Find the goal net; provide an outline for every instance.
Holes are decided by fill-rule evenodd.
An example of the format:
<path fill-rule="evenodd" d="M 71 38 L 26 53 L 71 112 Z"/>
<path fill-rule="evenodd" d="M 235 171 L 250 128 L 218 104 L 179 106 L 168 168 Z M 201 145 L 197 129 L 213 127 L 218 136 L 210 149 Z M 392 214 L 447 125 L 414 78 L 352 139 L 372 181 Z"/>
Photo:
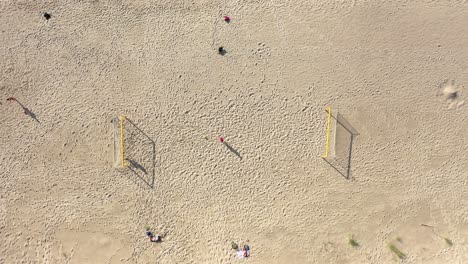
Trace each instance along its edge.
<path fill-rule="evenodd" d="M 326 109 L 327 115 L 327 125 L 325 154 L 321 157 L 343 176 L 348 179 L 350 178 L 351 158 L 353 141 L 354 137 L 358 135 L 358 133 L 349 123 L 338 110 L 334 109 L 330 107 Z"/>
<path fill-rule="evenodd" d="M 135 123 L 129 118 L 122 115 L 111 120 L 113 137 L 113 166 L 121 172 L 125 172 L 124 175 L 133 175 L 132 179 L 136 181 L 141 181 L 149 187 L 153 189 L 155 178 L 156 148 L 155 141 L 151 138 Z"/>
<path fill-rule="evenodd" d="M 126 165 L 125 160 L 125 154 L 124 129 L 125 117 L 123 116 L 118 116 L 120 117 L 113 118 L 111 121 L 112 125 L 113 139 L 113 166 L 118 169 L 124 169 Z"/>

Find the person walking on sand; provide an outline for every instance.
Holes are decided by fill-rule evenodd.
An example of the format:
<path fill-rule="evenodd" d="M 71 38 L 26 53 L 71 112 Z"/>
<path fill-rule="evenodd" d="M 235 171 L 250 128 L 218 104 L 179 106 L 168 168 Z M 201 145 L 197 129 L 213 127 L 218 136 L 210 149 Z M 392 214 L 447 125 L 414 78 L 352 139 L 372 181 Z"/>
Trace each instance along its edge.
<path fill-rule="evenodd" d="M 15 97 L 10 97 L 5 100 L 10 101 L 14 101 L 18 103 L 22 108 L 24 112 L 24 114 L 32 116 L 33 115 L 31 111 L 27 108 L 22 105 Z"/>

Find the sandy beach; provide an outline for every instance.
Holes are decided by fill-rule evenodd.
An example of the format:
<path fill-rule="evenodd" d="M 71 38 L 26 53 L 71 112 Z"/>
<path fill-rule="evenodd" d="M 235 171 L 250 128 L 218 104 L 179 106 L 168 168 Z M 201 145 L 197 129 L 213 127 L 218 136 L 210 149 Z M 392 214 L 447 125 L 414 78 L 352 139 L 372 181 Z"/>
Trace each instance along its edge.
<path fill-rule="evenodd" d="M 63 263 L 72 264 L 101 263 L 236 263 L 335 264 L 389 263 L 460 264 L 468 262 L 468 2 L 462 0 L 370 1 L 366 0 L 230 1 L 97 1 L 4 1 L 0 2 L 0 162 L 0 263 Z M 126 168 L 118 168 L 115 133 L 119 125 L 110 121 L 124 115 L 124 145 Z M 332 122 L 330 144 L 338 159 L 323 159 L 327 139 L 328 106 L 341 122 Z M 251 257 L 238 259 L 230 243 L 249 244 Z M 162 243 L 149 242 L 144 227 L 164 237 Z"/>

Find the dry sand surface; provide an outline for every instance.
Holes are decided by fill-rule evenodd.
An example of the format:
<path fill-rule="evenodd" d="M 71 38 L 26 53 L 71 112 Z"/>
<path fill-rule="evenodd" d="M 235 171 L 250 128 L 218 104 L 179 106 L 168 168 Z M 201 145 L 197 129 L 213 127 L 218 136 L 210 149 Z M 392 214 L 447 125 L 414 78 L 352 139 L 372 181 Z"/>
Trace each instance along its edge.
<path fill-rule="evenodd" d="M 0 5 L 0 125 L 0 263 L 424 263 L 468 263 L 468 107 L 464 103 L 468 98 L 468 2 L 460 0 L 372 1 L 363 0 L 231 1 L 137 1 L 31 1 L 1 0 Z M 338 110 L 360 135 L 353 138 L 350 176 L 348 180 L 323 159 L 328 105 Z M 113 143 L 111 118 L 126 114 L 125 149 L 131 166 L 122 171 L 113 168 Z M 230 241 L 250 244 L 251 258 L 236 259 Z M 151 243 L 145 235 L 145 225 L 166 236 L 161 244 Z M 402 261 L 387 247 L 391 243 L 407 255 Z M 347 239 L 352 235 L 360 246 L 353 248 Z M 221 45 L 228 52 L 223 56 L 216 52 Z M 231 23 L 224 22 L 223 15 L 230 15 Z M 52 15 L 48 21 L 43 16 L 43 11 Z M 29 110 L 26 116 L 18 102 Z M 221 135 L 229 146 L 218 142 Z M 11 95 L 19 102 L 6 100 Z"/>

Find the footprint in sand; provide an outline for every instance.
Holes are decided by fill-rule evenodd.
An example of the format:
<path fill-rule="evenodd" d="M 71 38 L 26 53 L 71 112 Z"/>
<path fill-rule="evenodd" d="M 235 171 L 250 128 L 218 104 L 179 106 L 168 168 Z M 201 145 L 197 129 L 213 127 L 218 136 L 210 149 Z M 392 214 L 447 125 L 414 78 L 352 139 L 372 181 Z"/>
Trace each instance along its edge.
<path fill-rule="evenodd" d="M 263 43 L 259 42 L 257 48 L 251 50 L 253 54 L 254 54 L 260 57 L 260 58 L 269 57 L 271 56 L 271 49 Z"/>
<path fill-rule="evenodd" d="M 464 104 L 464 100 L 462 100 L 462 94 L 463 86 L 459 85 L 453 80 L 445 80 L 440 84 L 439 89 L 437 96 L 442 98 L 442 100 L 448 104 L 448 109 L 456 108 L 457 109 L 461 108 Z"/>

